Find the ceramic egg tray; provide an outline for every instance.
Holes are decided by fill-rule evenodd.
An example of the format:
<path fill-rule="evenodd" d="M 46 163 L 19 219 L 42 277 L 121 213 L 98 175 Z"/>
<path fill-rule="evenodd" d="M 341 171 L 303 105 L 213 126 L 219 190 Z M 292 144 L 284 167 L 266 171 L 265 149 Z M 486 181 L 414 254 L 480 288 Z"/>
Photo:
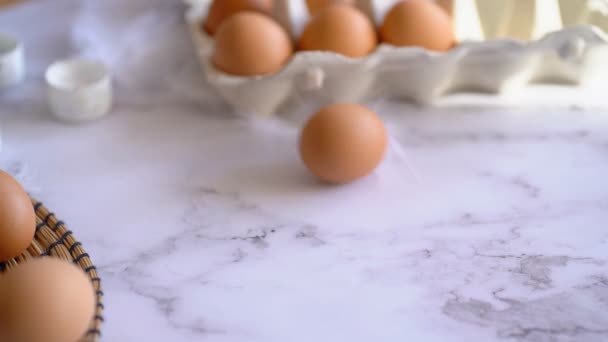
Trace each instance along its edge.
<path fill-rule="evenodd" d="M 275 74 L 255 77 L 243 77 L 227 74 L 215 68 L 210 59 L 214 44 L 213 39 L 200 29 L 200 24 L 206 16 L 211 0 L 189 0 L 186 17 L 198 57 L 208 81 L 236 111 L 249 114 L 272 115 L 279 111 L 288 111 L 302 101 L 314 99 L 321 103 L 328 103 L 341 101 L 356 102 L 370 100 L 380 97 L 390 97 L 425 105 L 429 105 L 443 95 L 460 92 L 500 93 L 532 83 L 551 83 L 577 85 L 583 82 L 593 69 L 602 64 L 607 51 L 608 36 L 599 28 L 589 25 L 581 25 L 560 29 L 535 40 L 495 39 L 463 42 L 448 52 L 438 53 L 415 47 L 397 47 L 381 44 L 375 52 L 365 58 L 354 59 L 330 52 L 297 52 L 283 69 Z M 305 10 L 304 0 L 274 0 L 290 9 L 283 17 L 275 12 L 275 18 L 295 37 L 294 31 L 301 31 L 302 21 L 309 15 L 295 12 Z M 467 33 L 465 26 L 456 28 L 456 32 Z M 382 1 L 384 7 L 388 7 L 391 1 Z M 373 19 L 378 13 L 366 13 Z"/>
<path fill-rule="evenodd" d="M 89 330 L 80 342 L 98 342 L 101 335 L 101 326 L 103 322 L 103 293 L 101 287 L 101 281 L 93 264 L 88 253 L 83 248 L 80 242 L 75 239 L 71 231 L 67 229 L 63 221 L 60 220 L 40 202 L 32 199 L 32 204 L 35 210 L 36 216 L 36 230 L 35 237 L 33 241 L 26 251 L 16 258 L 0 263 L 0 273 L 9 270 L 30 259 L 42 256 L 54 257 L 72 262 L 83 270 L 87 275 L 91 281 L 96 292 L 96 304 L 95 316 L 91 319 Z M 37 322 L 31 322 L 35 326 Z"/>

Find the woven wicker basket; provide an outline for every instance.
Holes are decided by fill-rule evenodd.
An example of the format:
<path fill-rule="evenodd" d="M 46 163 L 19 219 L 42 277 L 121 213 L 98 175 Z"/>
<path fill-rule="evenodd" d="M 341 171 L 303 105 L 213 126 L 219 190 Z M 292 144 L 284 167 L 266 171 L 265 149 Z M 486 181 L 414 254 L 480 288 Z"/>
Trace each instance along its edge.
<path fill-rule="evenodd" d="M 97 295 L 97 304 L 95 316 L 91 322 L 89 330 L 82 341 L 85 342 L 98 342 L 101 333 L 100 330 L 103 320 L 102 314 L 104 307 L 102 303 L 103 295 L 101 288 L 101 282 L 95 267 L 91 261 L 89 256 L 82 247 L 81 243 L 77 241 L 62 221 L 58 220 L 53 213 L 49 212 L 42 203 L 32 200 L 33 205 L 37 216 L 37 222 L 35 239 L 26 251 L 20 256 L 16 258 L 0 264 L 0 272 L 13 268 L 29 259 L 41 256 L 50 256 L 70 261 L 82 268 L 91 280 Z"/>

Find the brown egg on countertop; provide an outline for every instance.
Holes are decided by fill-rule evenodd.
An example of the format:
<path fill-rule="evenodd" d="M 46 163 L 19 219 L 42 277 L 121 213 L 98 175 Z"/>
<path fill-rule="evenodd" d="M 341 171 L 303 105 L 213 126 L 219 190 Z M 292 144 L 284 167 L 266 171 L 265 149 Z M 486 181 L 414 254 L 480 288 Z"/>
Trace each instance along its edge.
<path fill-rule="evenodd" d="M 203 28 L 208 34 L 213 36 L 223 21 L 233 15 L 243 11 L 253 11 L 266 14 L 270 14 L 272 11 L 274 0 L 214 0 L 210 7 L 207 16 L 203 24 Z"/>
<path fill-rule="evenodd" d="M 87 332 L 95 310 L 95 293 L 91 282 L 84 272 L 72 263 L 55 258 L 46 257 L 31 260 L 9 271 L 0 277 L 2 291 L 0 295 L 0 328 L 6 341 L 25 342 L 77 342 Z"/>
<path fill-rule="evenodd" d="M 307 6 L 311 14 L 314 14 L 324 7 L 333 4 L 340 4 L 353 5 L 355 4 L 355 0 L 306 0 Z"/>
<path fill-rule="evenodd" d="M 241 12 L 227 19 L 220 27 L 215 38 L 215 46 L 212 61 L 215 66 L 226 73 L 243 76 L 255 76 L 273 73 L 281 69 L 289 60 L 293 52 L 292 42 L 287 32 L 274 20 L 264 15 L 252 12 Z"/>
<path fill-rule="evenodd" d="M 359 10 L 352 6 L 335 4 L 323 8 L 314 16 L 306 26 L 298 42 L 298 49 L 306 51 L 332 51 L 353 58 L 365 57 L 375 50 L 378 43 L 376 30 L 371 20 Z"/>
<path fill-rule="evenodd" d="M 302 130 L 300 135 L 299 148 L 302 160 L 309 170 L 319 178 L 327 182 L 337 184 L 348 183 L 370 174 L 380 163 L 383 159 L 388 142 L 387 133 L 383 123 L 377 114 L 365 107 L 356 104 L 338 103 L 323 108 L 311 117 Z"/>
<path fill-rule="evenodd" d="M 393 6 L 384 19 L 380 32 L 381 41 L 396 46 L 416 46 L 435 51 L 446 51 L 455 45 L 455 37 L 451 19 L 444 9 L 432 1 L 426 0 L 405 0 L 399 2 Z"/>
<path fill-rule="evenodd" d="M 0 169 L 0 261 L 5 261 L 13 258 L 21 254 L 31 243 L 35 235 L 36 217 L 31 200 L 26 192 L 18 182 L 11 176 Z"/>

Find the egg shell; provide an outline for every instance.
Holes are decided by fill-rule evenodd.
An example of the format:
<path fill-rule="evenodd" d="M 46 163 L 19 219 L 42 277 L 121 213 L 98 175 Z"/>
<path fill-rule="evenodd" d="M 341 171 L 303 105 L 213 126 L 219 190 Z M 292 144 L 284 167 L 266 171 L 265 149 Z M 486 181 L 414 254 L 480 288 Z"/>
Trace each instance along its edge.
<path fill-rule="evenodd" d="M 202 28 L 210 35 L 214 36 L 223 21 L 233 15 L 243 11 L 253 11 L 268 14 L 272 13 L 273 4 L 274 0 L 214 0 L 209 8 L 207 17 L 203 23 Z"/>
<path fill-rule="evenodd" d="M 376 49 L 378 42 L 377 33 L 372 22 L 368 17 L 355 7 L 346 5 L 334 4 L 322 8 L 311 20 L 306 26 L 298 42 L 298 49 L 306 51 L 332 51 L 353 58 L 365 57 Z"/>
<path fill-rule="evenodd" d="M 385 127 L 379 116 L 366 107 L 355 104 L 337 103 L 323 108 L 312 116 L 301 131 L 299 147 L 302 160 L 311 172 L 324 181 L 337 184 L 348 183 L 370 174 L 381 162 L 385 153 L 388 139 Z"/>
<path fill-rule="evenodd" d="M 19 255 L 30 245 L 35 235 L 36 217 L 31 201 L 23 187 L 9 174 L 0 170 L 0 261 L 6 261 Z"/>
<path fill-rule="evenodd" d="M 399 2 L 393 6 L 386 16 L 380 30 L 381 41 L 396 46 L 417 46 L 436 51 L 447 51 L 454 45 L 455 39 L 454 32 L 451 19 L 446 11 L 434 2 L 426 0 L 405 0 Z"/>
<path fill-rule="evenodd" d="M 262 14 L 251 12 L 241 12 L 227 19 L 220 27 L 215 38 L 215 48 L 213 53 L 212 60 L 215 66 L 227 73 L 244 76 L 253 76 L 269 74 L 280 70 L 289 60 L 294 51 L 289 35 L 281 26 L 272 19 Z"/>
<path fill-rule="evenodd" d="M 339 4 L 354 5 L 356 1 L 352 0 L 306 0 L 306 3 L 310 13 L 313 14 L 317 12 L 324 7 L 330 5 L 335 4 Z"/>
<path fill-rule="evenodd" d="M 0 318 L 2 323 L 1 327 L 8 341 L 23 342 L 76 342 L 85 334 L 94 315 L 95 305 L 95 294 L 92 284 L 84 272 L 72 263 L 55 258 L 48 257 L 31 260 L 10 271 L 0 278 L 2 282 L 2 291 L 0 295 Z"/>

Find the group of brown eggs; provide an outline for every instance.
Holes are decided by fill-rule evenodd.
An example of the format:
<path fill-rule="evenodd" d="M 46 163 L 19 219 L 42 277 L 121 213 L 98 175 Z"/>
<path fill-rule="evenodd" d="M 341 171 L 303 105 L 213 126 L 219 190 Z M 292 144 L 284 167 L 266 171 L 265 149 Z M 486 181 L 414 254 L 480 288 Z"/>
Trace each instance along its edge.
<path fill-rule="evenodd" d="M 386 15 L 378 30 L 371 20 L 354 5 L 354 0 L 307 0 L 311 18 L 296 43 L 297 51 L 329 51 L 353 58 L 362 58 L 372 53 L 381 42 L 397 46 L 416 46 L 435 51 L 445 51 L 456 45 L 450 17 L 439 5 L 429 0 L 407 0 L 397 2 Z M 334 184 L 349 183 L 372 173 L 383 160 L 388 144 L 387 130 L 379 116 L 368 108 L 357 104 L 337 103 L 322 108 L 311 117 L 301 130 L 299 141 L 300 157 L 308 169 L 321 180 Z M 281 69 L 289 60 L 294 52 L 294 45 L 288 34 L 272 17 L 273 0 L 215 0 L 210 6 L 208 15 L 202 24 L 202 29 L 216 40 L 212 61 L 216 67 L 227 73 L 242 76 L 255 76 L 271 74 Z"/>
<path fill-rule="evenodd" d="M 0 275 L 0 341 L 21 342 L 76 342 L 85 334 L 94 315 L 95 307 L 95 294 L 92 284 L 85 273 L 73 264 L 56 258 L 44 257 L 28 261 Z M 31 200 L 23 188 L 12 176 L 0 170 L 0 263 L 17 257 L 26 251 L 34 238 L 36 226 L 36 217 Z"/>
<path fill-rule="evenodd" d="M 270 74 L 279 70 L 288 62 L 295 51 L 329 51 L 353 58 L 362 58 L 372 53 L 380 42 L 395 46 L 415 46 L 434 51 L 445 51 L 455 46 L 455 37 L 450 16 L 435 2 L 428 0 L 406 0 L 397 2 L 389 11 L 378 28 L 371 19 L 355 6 L 354 0 L 307 0 L 311 18 L 294 44 L 288 33 L 272 17 L 273 0 L 215 0 L 210 6 L 207 17 L 202 23 L 202 29 L 216 40 L 212 61 L 217 68 L 227 73 L 240 76 L 256 76 Z"/>

